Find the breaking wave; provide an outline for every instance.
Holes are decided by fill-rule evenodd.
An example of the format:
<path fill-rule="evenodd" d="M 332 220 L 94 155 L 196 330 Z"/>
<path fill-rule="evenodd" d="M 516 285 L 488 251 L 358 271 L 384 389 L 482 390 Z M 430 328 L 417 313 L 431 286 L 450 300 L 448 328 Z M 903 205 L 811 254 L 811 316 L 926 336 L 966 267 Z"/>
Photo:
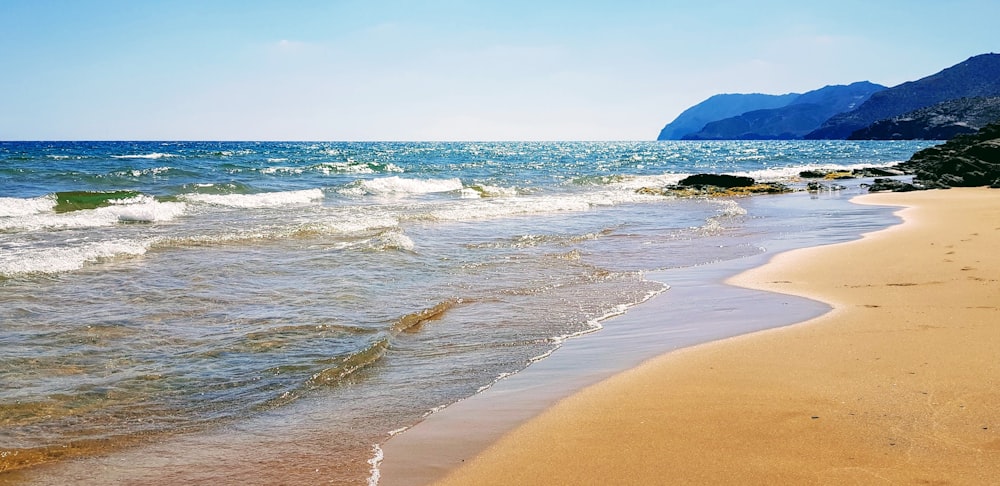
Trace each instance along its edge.
<path fill-rule="evenodd" d="M 139 256 L 147 252 L 151 242 L 147 242 L 124 240 L 114 240 L 55 248 L 37 248 L 13 252 L 6 252 L 0 253 L 0 276 L 9 277 L 30 274 L 52 274 L 79 270 L 89 263 L 94 263 L 119 257 Z"/>
<path fill-rule="evenodd" d="M 177 197 L 181 200 L 212 205 L 239 208 L 269 208 L 293 205 L 302 205 L 311 204 L 324 199 L 324 192 L 319 189 L 309 189 L 307 190 L 261 193 L 253 194 L 185 194 Z"/>
<path fill-rule="evenodd" d="M 358 181 L 340 191 L 344 194 L 354 196 L 374 195 L 391 196 L 405 196 L 462 191 L 463 187 L 461 180 L 457 178 L 445 179 L 412 179 L 394 176 L 390 177 Z"/>

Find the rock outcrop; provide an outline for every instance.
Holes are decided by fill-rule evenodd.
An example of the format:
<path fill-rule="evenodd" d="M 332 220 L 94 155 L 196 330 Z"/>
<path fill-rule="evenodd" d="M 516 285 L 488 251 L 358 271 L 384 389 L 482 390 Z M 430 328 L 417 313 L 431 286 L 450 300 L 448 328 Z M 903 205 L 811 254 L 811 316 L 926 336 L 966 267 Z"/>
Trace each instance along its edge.
<path fill-rule="evenodd" d="M 860 168 L 849 171 L 843 170 L 808 170 L 799 172 L 799 177 L 806 179 L 823 179 L 828 180 L 876 177 L 897 176 L 907 175 L 904 171 L 895 168 L 875 167 L 868 167 L 864 168 Z"/>
<path fill-rule="evenodd" d="M 679 181 L 678 184 L 660 188 L 641 188 L 636 191 L 641 194 L 683 197 L 706 196 L 710 197 L 725 196 L 745 196 L 755 194 L 775 194 L 793 192 L 787 186 L 777 183 L 759 183 L 752 178 L 748 177 L 723 174 L 695 174 Z"/>
<path fill-rule="evenodd" d="M 677 185 L 684 186 L 691 186 L 695 187 L 714 186 L 723 188 L 746 187 L 751 186 L 755 183 L 754 179 L 750 177 L 729 175 L 725 174 L 712 174 L 704 173 L 689 176 L 679 181 Z"/>
<path fill-rule="evenodd" d="M 883 178 L 878 178 L 873 181 L 873 184 L 867 186 L 869 192 L 884 192 L 888 191 L 895 192 L 906 192 L 927 189 L 921 185 L 917 185 L 895 179 Z"/>
<path fill-rule="evenodd" d="M 899 164 L 898 168 L 914 175 L 914 186 L 926 188 L 967 187 L 982 186 L 1000 187 L 1000 122 L 988 125 L 975 134 L 957 136 L 945 143 L 919 151 L 906 162 Z"/>

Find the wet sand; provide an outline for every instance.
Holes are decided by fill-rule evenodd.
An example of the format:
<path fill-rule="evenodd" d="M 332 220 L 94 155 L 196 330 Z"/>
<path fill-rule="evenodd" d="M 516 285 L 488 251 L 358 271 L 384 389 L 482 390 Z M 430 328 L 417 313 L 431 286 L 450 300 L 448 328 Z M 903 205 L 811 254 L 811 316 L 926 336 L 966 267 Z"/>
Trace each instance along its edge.
<path fill-rule="evenodd" d="M 991 484 L 1000 472 L 1000 191 L 985 189 L 957 190 L 863 196 L 858 202 L 908 206 L 900 212 L 906 223 L 849 243 L 797 250 L 776 256 L 770 263 L 739 275 L 730 282 L 746 287 L 799 295 L 828 302 L 834 310 L 798 325 L 746 335 L 671 352 L 576 393 L 496 441 L 491 447 L 451 472 L 440 484 Z"/>

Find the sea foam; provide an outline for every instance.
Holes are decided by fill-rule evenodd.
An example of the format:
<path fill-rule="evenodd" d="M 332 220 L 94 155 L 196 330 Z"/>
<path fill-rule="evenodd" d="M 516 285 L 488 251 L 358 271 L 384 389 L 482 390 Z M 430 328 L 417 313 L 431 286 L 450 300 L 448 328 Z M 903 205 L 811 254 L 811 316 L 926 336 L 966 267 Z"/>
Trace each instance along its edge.
<path fill-rule="evenodd" d="M 120 159 L 156 159 L 174 157 L 179 156 L 175 154 L 163 153 L 150 153 L 148 154 L 136 154 L 114 155 L 110 156 L 113 158 Z"/>
<path fill-rule="evenodd" d="M 0 276 L 11 277 L 27 274 L 49 274 L 73 271 L 81 268 L 86 264 L 117 257 L 142 255 L 146 253 L 151 243 L 127 240 L 112 240 L 108 241 L 86 243 L 82 245 L 56 248 L 35 248 L 11 252 L 0 253 Z"/>
<path fill-rule="evenodd" d="M 353 196 L 374 195 L 399 196 L 417 195 L 458 191 L 464 189 L 461 180 L 457 178 L 445 179 L 412 179 L 393 176 L 389 177 L 359 181 L 350 187 L 344 189 L 340 192 Z"/>
<path fill-rule="evenodd" d="M 398 227 L 400 222 L 397 218 L 385 215 L 369 215 L 365 214 L 349 215 L 340 214 L 335 218 L 309 225 L 306 229 L 315 231 L 326 234 L 354 235 L 363 233 L 374 230 L 381 230 Z"/>
<path fill-rule="evenodd" d="M 0 197 L 0 218 L 5 217 L 10 217 L 25 216 L 50 211 L 52 211 L 56 204 L 56 199 L 51 195 L 34 198 L 20 198 Z"/>
<path fill-rule="evenodd" d="M 186 204 L 182 202 L 167 202 L 147 201 L 137 204 L 126 204 L 113 206 L 101 209 L 116 215 L 119 221 L 128 222 L 159 222 L 170 221 L 178 217 L 184 213 L 186 209 Z"/>
<path fill-rule="evenodd" d="M 124 222 L 163 222 L 172 220 L 186 212 L 186 204 L 179 202 L 159 202 L 148 196 L 113 201 L 110 206 L 60 213 L 53 212 L 51 207 L 36 212 L 0 218 L 0 231 L 35 231 L 45 229 L 66 229 L 97 228 L 111 226 Z"/>
<path fill-rule="evenodd" d="M 662 197 L 639 194 L 633 191 L 612 190 L 562 195 L 546 195 L 484 198 L 479 200 L 470 200 L 464 204 L 430 211 L 430 219 L 441 221 L 460 221 L 561 212 L 574 212 L 587 211 L 597 207 L 662 200 Z"/>
<path fill-rule="evenodd" d="M 268 208 L 292 205 L 301 205 L 310 204 L 323 199 L 325 195 L 321 189 L 310 189 L 306 190 L 262 193 L 254 194 L 227 194 L 223 195 L 211 194 L 185 194 L 178 198 L 188 202 L 194 202 L 220 206 L 239 208 Z"/>
<path fill-rule="evenodd" d="M 441 221 L 462 221 L 497 218 L 550 212 L 573 211 L 585 211 L 591 208 L 591 204 L 585 199 L 571 197 L 549 196 L 550 197 L 516 198 L 495 198 L 473 201 L 457 206 L 431 211 L 429 215 L 431 219 Z"/>

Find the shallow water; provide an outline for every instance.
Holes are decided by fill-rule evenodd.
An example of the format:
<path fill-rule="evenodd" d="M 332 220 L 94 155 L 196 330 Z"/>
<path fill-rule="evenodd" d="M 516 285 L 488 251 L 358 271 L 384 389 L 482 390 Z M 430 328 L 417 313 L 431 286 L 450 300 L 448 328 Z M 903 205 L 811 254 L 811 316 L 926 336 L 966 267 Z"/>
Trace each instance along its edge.
<path fill-rule="evenodd" d="M 664 291 L 668 283 L 647 279 L 647 272 L 761 254 L 763 241 L 813 239 L 848 225 L 867 224 L 835 199 L 807 198 L 809 205 L 768 205 L 770 199 L 682 200 L 636 194 L 637 187 L 659 187 L 692 172 L 729 172 L 783 179 L 803 167 L 871 165 L 901 161 L 925 144 L 909 142 L 750 142 L 738 143 L 385 144 L 137 143 L 0 144 L 0 436 L 0 471 L 184 435 L 180 440 L 219 442 L 209 430 L 235 431 L 224 444 L 253 448 L 260 435 L 244 429 L 261 417 L 282 417 L 268 422 L 323 432 L 301 434 L 301 445 L 271 445 L 280 451 L 254 460 L 323 465 L 317 477 L 344 483 L 364 482 L 373 446 L 390 432 L 413 424 L 429 411 L 474 393 L 553 350 L 568 337 L 596 330 L 602 320 Z M 162 463 L 148 477 L 167 474 Z M 103 480 L 125 472 L 105 470 Z"/>

